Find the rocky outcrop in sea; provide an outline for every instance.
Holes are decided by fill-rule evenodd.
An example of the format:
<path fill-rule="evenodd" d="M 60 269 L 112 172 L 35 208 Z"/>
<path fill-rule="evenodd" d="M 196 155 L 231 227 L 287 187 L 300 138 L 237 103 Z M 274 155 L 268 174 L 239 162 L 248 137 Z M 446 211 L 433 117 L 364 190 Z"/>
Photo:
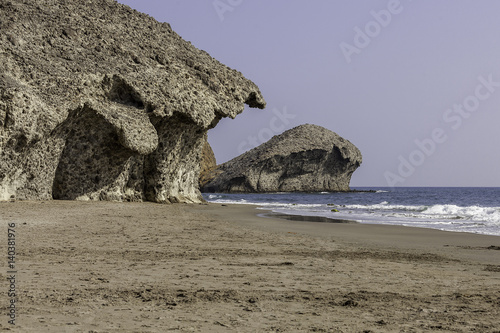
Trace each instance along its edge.
<path fill-rule="evenodd" d="M 213 174 L 214 178 L 202 188 L 202 192 L 251 193 L 276 192 L 295 192 L 350 191 L 349 185 L 352 174 L 362 164 L 362 155 L 356 146 L 332 131 L 316 125 L 305 124 L 294 128 L 274 137 L 267 142 L 219 166 Z"/>
<path fill-rule="evenodd" d="M 223 117 L 234 117 L 243 111 L 245 103 L 251 107 L 264 108 L 265 102 L 257 86 L 237 71 L 223 65 L 176 34 L 167 23 L 160 23 L 150 17 L 111 0 L 76 1 L 72 0 L 11 0 L 0 2 L 0 174 L 0 199 L 54 199 L 152 201 L 161 203 L 178 202 L 198 202 L 202 200 L 199 190 L 200 155 L 208 132 Z"/>

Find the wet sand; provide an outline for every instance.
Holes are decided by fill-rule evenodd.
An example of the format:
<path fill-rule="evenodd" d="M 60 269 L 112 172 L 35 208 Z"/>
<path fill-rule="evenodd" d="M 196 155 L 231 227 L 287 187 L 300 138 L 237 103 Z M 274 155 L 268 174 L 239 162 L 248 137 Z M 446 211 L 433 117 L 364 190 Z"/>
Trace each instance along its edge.
<path fill-rule="evenodd" d="M 161 205 L 149 203 L 126 203 L 53 201 L 0 203 L 1 249 L 6 254 L 7 240 L 7 223 L 16 223 L 16 290 L 18 294 L 15 327 L 8 324 L 7 261 L 5 256 L 0 265 L 2 295 L 0 329 L 18 332 L 380 332 L 421 332 L 436 331 L 469 332 L 500 332 L 500 237 L 392 226 L 296 221 L 273 217 L 258 217 L 264 212 L 251 206 L 193 205 Z"/>

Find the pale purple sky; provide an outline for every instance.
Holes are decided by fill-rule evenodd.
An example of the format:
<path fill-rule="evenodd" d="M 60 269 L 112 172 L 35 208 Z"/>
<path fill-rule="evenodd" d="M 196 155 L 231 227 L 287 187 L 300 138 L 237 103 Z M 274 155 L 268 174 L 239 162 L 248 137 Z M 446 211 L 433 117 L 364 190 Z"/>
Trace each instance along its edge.
<path fill-rule="evenodd" d="M 324 126 L 354 143 L 363 153 L 363 165 L 353 174 L 351 186 L 500 186 L 500 19 L 500 1 L 490 0 L 473 1 L 459 0 L 386 0 L 380 1 L 300 0 L 169 0 L 119 0 L 124 3 L 163 22 L 168 22 L 178 34 L 223 63 L 238 70 L 258 85 L 268 105 L 265 110 L 247 109 L 235 119 L 224 119 L 208 135 L 219 164 L 285 130 L 306 123 Z"/>

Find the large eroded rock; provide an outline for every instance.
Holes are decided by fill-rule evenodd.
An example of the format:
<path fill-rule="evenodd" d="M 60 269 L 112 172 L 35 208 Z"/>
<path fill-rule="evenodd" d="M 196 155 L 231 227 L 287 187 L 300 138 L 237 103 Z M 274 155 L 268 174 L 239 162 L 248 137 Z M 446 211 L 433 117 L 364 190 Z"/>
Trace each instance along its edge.
<path fill-rule="evenodd" d="M 205 192 L 292 192 L 349 191 L 349 185 L 352 174 L 362 164 L 362 157 L 358 148 L 335 133 L 320 126 L 306 124 L 294 128 L 274 137 L 267 142 L 219 166 L 213 179 L 201 189 Z"/>
<path fill-rule="evenodd" d="M 234 117 L 243 111 L 245 103 L 252 107 L 264 108 L 265 104 L 257 86 L 243 77 L 238 71 L 228 68 L 177 35 L 167 23 L 159 23 L 152 18 L 111 0 L 76 1 L 72 0 L 4 0 L 0 5 L 0 199 L 25 199 L 146 200 L 157 202 L 196 202 L 202 200 L 198 187 L 200 154 L 206 139 L 206 132 L 224 117 Z"/>

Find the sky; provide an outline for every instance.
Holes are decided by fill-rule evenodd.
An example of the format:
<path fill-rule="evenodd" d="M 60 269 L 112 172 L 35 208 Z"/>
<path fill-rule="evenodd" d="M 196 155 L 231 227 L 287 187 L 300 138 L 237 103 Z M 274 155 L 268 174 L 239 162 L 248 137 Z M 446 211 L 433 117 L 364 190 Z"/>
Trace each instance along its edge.
<path fill-rule="evenodd" d="M 297 0 L 118 0 L 137 10 L 148 14 L 161 22 L 168 22 L 178 34 L 229 67 L 236 69 L 258 85 L 267 103 L 265 110 L 248 108 L 234 119 L 223 119 L 209 134 L 209 140 L 219 164 L 229 160 L 286 130 L 306 123 L 319 125 L 337 133 L 357 146 L 363 155 L 363 164 L 353 175 L 350 187 L 373 186 L 500 186 L 500 19 L 500 0 L 442 0 L 373 0 L 365 1 L 317 0 L 313 1 Z"/>

